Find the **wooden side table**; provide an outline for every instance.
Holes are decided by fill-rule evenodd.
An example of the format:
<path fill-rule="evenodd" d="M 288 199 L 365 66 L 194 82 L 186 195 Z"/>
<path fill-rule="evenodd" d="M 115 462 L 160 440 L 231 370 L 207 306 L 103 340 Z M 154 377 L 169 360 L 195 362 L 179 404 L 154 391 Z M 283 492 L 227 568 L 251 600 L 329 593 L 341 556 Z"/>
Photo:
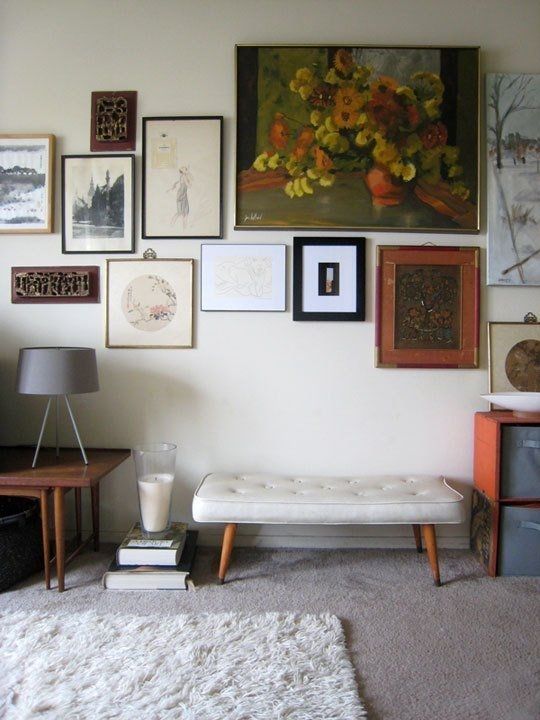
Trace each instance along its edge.
<path fill-rule="evenodd" d="M 47 523 L 48 493 L 52 491 L 54 500 L 54 519 L 56 554 L 56 565 L 59 593 L 65 590 L 65 565 L 93 540 L 94 549 L 99 550 L 99 485 L 101 480 L 131 455 L 128 449 L 95 449 L 87 450 L 88 466 L 83 463 L 78 449 L 62 449 L 58 458 L 53 449 L 43 449 L 39 455 L 38 468 L 31 468 L 34 448 L 28 447 L 2 447 L 0 451 L 0 494 L 38 497 L 41 505 L 46 587 L 50 589 L 50 553 Z M 64 496 L 72 488 L 75 492 L 76 526 L 76 536 L 77 546 L 66 559 L 65 540 Z M 81 535 L 81 492 L 83 488 L 90 488 L 92 507 L 92 533 L 83 541 Z"/>

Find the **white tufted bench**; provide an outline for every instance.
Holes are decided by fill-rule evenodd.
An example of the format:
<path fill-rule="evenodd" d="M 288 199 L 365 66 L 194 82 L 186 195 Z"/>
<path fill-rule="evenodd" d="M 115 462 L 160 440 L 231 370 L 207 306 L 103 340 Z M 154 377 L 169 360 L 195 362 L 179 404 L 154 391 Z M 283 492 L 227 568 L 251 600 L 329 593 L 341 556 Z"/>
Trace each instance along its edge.
<path fill-rule="evenodd" d="M 442 476 L 400 475 L 357 477 L 292 477 L 268 474 L 243 474 L 213 473 L 206 476 L 196 490 L 193 501 L 193 518 L 199 522 L 226 523 L 218 578 L 223 584 L 227 572 L 238 523 L 288 524 L 412 524 L 418 552 L 422 552 L 422 530 L 435 583 L 440 586 L 440 578 L 434 524 L 461 524 L 465 519 L 463 496 L 448 485 Z"/>

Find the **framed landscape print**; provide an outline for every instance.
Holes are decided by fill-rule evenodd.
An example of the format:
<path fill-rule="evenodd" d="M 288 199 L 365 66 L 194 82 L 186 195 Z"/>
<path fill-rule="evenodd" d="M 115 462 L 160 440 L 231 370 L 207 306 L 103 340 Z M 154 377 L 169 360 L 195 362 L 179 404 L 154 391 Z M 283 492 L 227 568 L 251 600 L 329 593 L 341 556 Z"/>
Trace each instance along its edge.
<path fill-rule="evenodd" d="M 411 246 L 378 246 L 377 251 L 376 335 L 376 367 L 457 368 L 478 368 L 479 334 L 479 247 Z"/>
<path fill-rule="evenodd" d="M 303 237 L 294 239 L 293 294 L 293 320 L 345 321 L 350 320 L 360 321 L 365 319 L 365 238 L 313 238 Z"/>
<path fill-rule="evenodd" d="M 113 348 L 189 348 L 193 346 L 192 333 L 193 317 L 193 259 L 154 259 L 150 260 L 128 259 L 107 259 L 107 292 L 106 347 Z"/>
<path fill-rule="evenodd" d="M 487 244 L 487 285 L 540 286 L 540 75 L 520 74 L 487 74 L 486 79 L 488 235 Z"/>
<path fill-rule="evenodd" d="M 479 74 L 477 47 L 279 46 L 237 45 L 236 228 L 365 229 L 476 233 L 479 228 L 478 194 Z"/>
<path fill-rule="evenodd" d="M 143 117 L 142 238 L 222 238 L 222 131 L 223 117 Z"/>
<path fill-rule="evenodd" d="M 0 233 L 53 233 L 54 193 L 54 166 L 55 136 L 50 134 L 0 134 Z"/>
<path fill-rule="evenodd" d="M 201 249 L 201 311 L 284 311 L 286 300 L 286 246 L 278 244 L 202 244 Z"/>
<path fill-rule="evenodd" d="M 12 303 L 16 304 L 23 303 L 33 304 L 38 303 L 53 304 L 66 303 L 99 303 L 100 275 L 99 266 L 70 266 L 40 267 L 12 267 Z"/>
<path fill-rule="evenodd" d="M 489 379 L 489 392 L 514 392 L 518 391 L 533 392 L 540 392 L 540 322 L 488 322 Z"/>
<path fill-rule="evenodd" d="M 104 155 L 70 155 L 62 156 L 62 253 L 132 253 L 135 249 L 134 214 L 135 191 L 134 174 L 135 159 L 133 155 L 108 154 Z"/>

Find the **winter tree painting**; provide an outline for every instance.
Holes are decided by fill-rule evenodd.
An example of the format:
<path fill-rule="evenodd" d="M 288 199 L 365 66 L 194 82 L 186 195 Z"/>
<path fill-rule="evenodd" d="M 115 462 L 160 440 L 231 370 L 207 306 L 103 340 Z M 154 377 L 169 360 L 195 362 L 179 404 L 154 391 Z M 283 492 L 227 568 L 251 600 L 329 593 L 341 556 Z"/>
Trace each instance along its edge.
<path fill-rule="evenodd" d="M 487 98 L 488 223 L 488 285 L 540 285 L 540 75 L 512 74 L 489 74 L 487 78 L 486 94 Z"/>

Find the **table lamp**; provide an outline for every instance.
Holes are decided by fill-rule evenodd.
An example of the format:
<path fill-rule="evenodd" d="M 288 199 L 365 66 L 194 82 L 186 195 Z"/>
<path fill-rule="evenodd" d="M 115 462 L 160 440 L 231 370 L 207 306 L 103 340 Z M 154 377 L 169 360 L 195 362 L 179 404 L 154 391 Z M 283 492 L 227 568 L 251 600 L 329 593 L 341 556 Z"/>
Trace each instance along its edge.
<path fill-rule="evenodd" d="M 56 454 L 59 455 L 58 427 L 59 399 L 63 395 L 84 463 L 89 464 L 80 436 L 69 400 L 68 395 L 99 391 L 99 386 L 95 350 L 91 348 L 69 347 L 32 347 L 19 349 L 16 388 L 20 394 L 49 395 L 32 465 L 35 468 L 52 400 L 56 399 Z"/>

